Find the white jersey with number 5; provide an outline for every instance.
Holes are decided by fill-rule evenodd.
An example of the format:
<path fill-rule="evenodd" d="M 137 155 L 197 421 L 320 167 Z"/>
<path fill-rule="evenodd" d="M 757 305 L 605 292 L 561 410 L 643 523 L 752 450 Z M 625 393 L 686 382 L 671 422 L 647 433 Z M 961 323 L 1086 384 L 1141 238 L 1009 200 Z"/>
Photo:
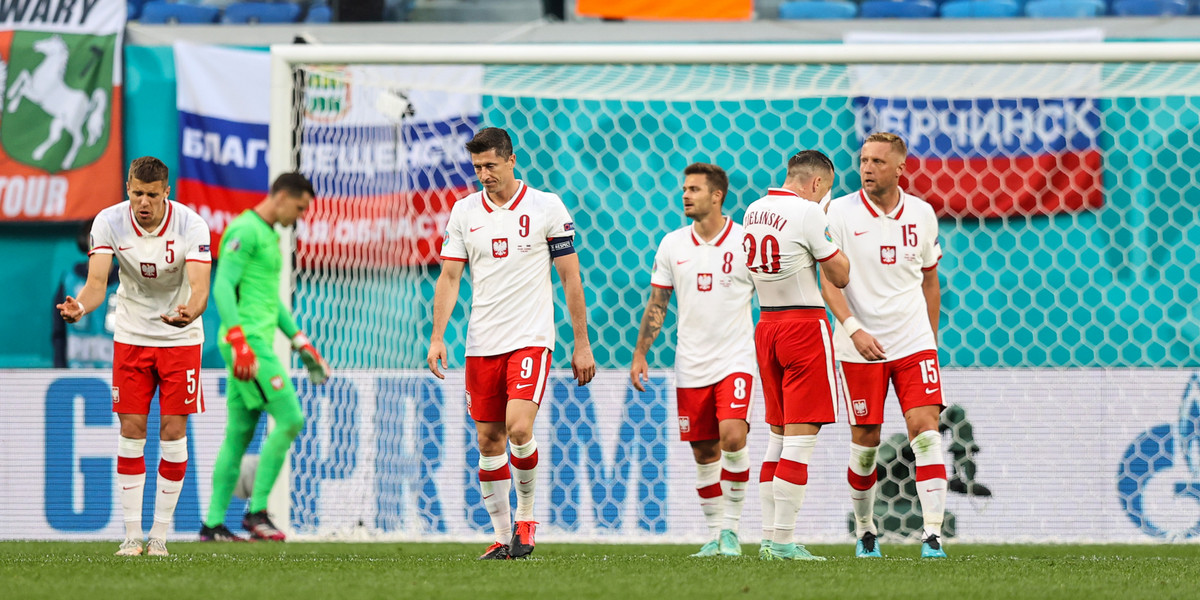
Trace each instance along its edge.
<path fill-rule="evenodd" d="M 161 314 L 174 314 L 178 305 L 187 303 L 191 293 L 186 266 L 187 262 L 211 262 L 209 227 L 195 211 L 175 201 L 167 200 L 163 220 L 154 231 L 147 231 L 136 223 L 130 202 L 126 201 L 102 210 L 95 218 L 91 232 L 89 254 L 115 254 L 119 267 L 120 283 L 117 292 L 114 338 L 116 342 L 137 346 L 160 347 L 188 346 L 204 343 L 204 330 L 200 316 L 182 329 L 161 322 Z"/>
<path fill-rule="evenodd" d="M 844 291 L 852 315 L 858 319 L 864 329 L 878 340 L 890 362 L 925 350 L 937 350 L 921 285 L 925 272 L 934 269 L 941 257 L 936 214 L 931 206 L 920 198 L 900 191 L 900 201 L 890 213 L 884 215 L 861 191 L 832 200 L 828 212 L 831 234 L 850 260 L 852 277 Z M 849 362 L 868 362 L 858 352 L 839 322 L 835 327 L 834 342 L 837 358 Z"/>
<path fill-rule="evenodd" d="M 466 356 L 492 356 L 527 347 L 555 348 L 555 331 L 551 269 L 550 239 L 574 238 L 574 225 L 566 208 L 559 196 L 531 188 L 520 181 L 516 194 L 502 207 L 497 206 L 481 191 L 462 198 L 452 208 L 444 238 L 441 258 L 469 263 L 472 288 L 472 298 L 466 345 Z"/>
<path fill-rule="evenodd" d="M 708 242 L 701 240 L 690 225 L 668 233 L 663 239 L 656 254 L 651 279 L 652 286 L 673 290 L 677 302 L 678 325 L 676 357 L 676 386 L 682 388 L 703 387 L 717 383 L 734 373 L 756 374 L 752 309 L 753 286 L 741 246 L 743 229 L 727 217 L 722 232 Z"/>
<path fill-rule="evenodd" d="M 771 188 L 767 195 L 757 200 L 748 207 L 743 219 L 745 233 L 743 244 L 761 306 L 765 308 L 824 308 L 824 303 L 818 285 L 815 263 L 827 261 L 840 251 L 828 231 L 826 216 L 817 203 L 807 200 L 787 189 Z"/>

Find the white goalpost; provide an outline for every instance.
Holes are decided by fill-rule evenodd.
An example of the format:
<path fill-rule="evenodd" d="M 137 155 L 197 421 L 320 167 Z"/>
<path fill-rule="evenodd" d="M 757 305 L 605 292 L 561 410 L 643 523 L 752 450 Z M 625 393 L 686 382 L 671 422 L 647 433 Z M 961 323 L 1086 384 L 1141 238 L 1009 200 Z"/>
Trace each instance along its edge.
<path fill-rule="evenodd" d="M 325 387 L 298 385 L 308 422 L 270 506 L 301 538 L 482 539 L 489 524 L 474 481 L 473 430 L 465 413 L 461 370 L 469 281 L 446 334 L 455 369 L 444 383 L 424 371 L 440 236 L 452 203 L 476 188 L 464 142 L 481 126 L 505 127 L 515 139 L 518 175 L 533 187 L 560 193 L 576 221 L 599 377 L 589 388 L 575 389 L 561 376 L 548 394 L 535 432 L 542 454 L 536 514 L 550 540 L 689 541 L 703 535 L 690 453 L 677 436 L 674 413 L 672 320 L 649 358 L 657 376 L 650 392 L 638 395 L 627 385 L 627 370 L 645 300 L 653 251 L 663 234 L 686 223 L 676 197 L 680 173 L 691 161 L 713 162 L 731 174 L 726 212 L 738 220 L 747 204 L 780 179 L 788 157 L 803 148 L 823 150 L 837 166 L 836 196 L 858 189 L 857 154 L 862 139 L 876 129 L 899 133 L 911 148 L 903 185 L 938 210 L 943 251 L 941 346 L 949 410 L 944 420 L 952 471 L 960 486 L 948 503 L 958 538 L 981 541 L 1119 541 L 1200 537 L 1200 518 L 1171 485 L 1200 486 L 1200 380 L 1187 371 L 1200 363 L 1195 292 L 1200 276 L 1200 197 L 1194 172 L 1200 156 L 1200 43 L 377 45 L 276 45 L 271 48 L 270 174 L 299 170 L 313 181 L 319 197 L 283 250 L 295 259 L 281 286 L 299 321 L 339 374 Z M 797 535 L 815 541 L 847 541 L 846 426 L 823 430 Z M 903 445 L 893 439 L 889 463 L 880 465 L 879 523 L 892 536 L 907 538 L 919 513 Z M 742 528 L 743 541 L 757 541 L 758 491 L 750 485 Z M 557 368 L 568 366 L 570 326 L 559 296 Z M 751 426 L 750 455 L 760 460 L 766 428 Z M 892 402 L 884 440 L 902 431 L 902 418 Z M 1058 493 L 1073 499 L 1039 506 L 1029 500 Z"/>

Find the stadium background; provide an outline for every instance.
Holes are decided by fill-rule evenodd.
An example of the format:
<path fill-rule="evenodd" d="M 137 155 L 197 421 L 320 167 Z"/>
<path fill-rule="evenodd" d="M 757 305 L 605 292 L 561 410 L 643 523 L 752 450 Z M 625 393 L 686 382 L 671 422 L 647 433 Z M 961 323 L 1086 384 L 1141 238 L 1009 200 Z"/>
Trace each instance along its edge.
<path fill-rule="evenodd" d="M 1122 100 L 1100 99 L 1107 130 L 1127 129 L 1129 121 L 1147 124 L 1147 135 L 1098 138 L 1105 160 L 1103 209 L 1036 219 L 1015 226 L 990 220 L 943 220 L 943 365 L 978 370 L 979 379 L 964 377 L 964 391 L 986 385 L 990 367 L 1096 369 L 1073 372 L 1083 384 L 1114 368 L 1170 369 L 1167 375 L 1113 380 L 1110 387 L 1121 397 L 1142 395 L 1158 407 L 1184 413 L 1198 392 L 1186 371 L 1200 365 L 1200 309 L 1195 294 L 1200 271 L 1195 249 L 1200 242 L 1194 175 L 1197 97 L 1113 107 Z M 618 191 L 623 188 L 621 142 L 609 124 L 578 118 L 554 123 L 595 150 L 580 156 L 574 171 L 562 169 L 557 157 L 531 157 L 523 174 L 534 187 L 560 188 L 583 176 L 602 204 L 575 213 L 584 248 L 585 272 L 605 272 L 605 279 L 589 279 L 588 296 L 599 366 L 620 371 L 628 364 L 628 349 L 648 285 L 648 245 L 684 220 L 675 211 L 665 210 L 666 219 L 651 221 Z M 52 293 L 59 273 L 76 260 L 75 225 L 16 225 L 0 224 L 0 251 L 17 259 L 6 262 L 6 280 L 19 281 L 28 292 L 0 304 L 6 341 L 0 352 L 0 368 L 48 367 Z M 204 43 L 237 43 L 229 28 L 160 28 L 130 24 L 124 53 L 126 62 L 124 140 L 126 160 L 145 154 L 160 156 L 178 173 L 178 120 L 171 48 L 160 42 L 181 37 Z M 838 26 L 812 32 L 803 27 L 781 30 L 774 21 L 724 27 L 691 25 L 650 29 L 626 23 L 617 35 L 626 41 L 711 39 L 710 31 L 720 31 L 719 38 L 767 41 L 832 41 Z M 733 169 L 731 214 L 736 218 L 759 190 L 776 182 L 776 173 L 761 167 L 752 147 L 738 154 L 710 159 L 755 168 Z M 1173 24 L 1139 19 L 1105 20 L 1099 24 L 1110 41 L 1189 38 L 1189 18 Z M 828 110 L 829 128 L 824 135 L 796 140 L 796 146 L 854 147 L 853 112 Z M 592 31 L 543 26 L 520 34 L 513 41 L 612 41 L 612 29 L 597 23 Z M 332 351 L 346 367 L 399 369 L 420 367 L 419 355 L 385 357 L 335 346 Z M 645 202 L 672 202 L 680 163 L 640 174 L 639 185 L 659 192 Z M 389 41 L 398 35 L 409 41 L 442 40 L 445 34 L 414 25 L 394 25 L 395 31 L 371 33 Z M 511 25 L 474 25 L 455 29 L 465 39 L 487 40 L 511 32 Z M 840 170 L 838 190 L 851 190 L 858 184 L 850 154 L 833 157 Z M 511 105 L 485 97 L 483 121 L 512 121 Z M 1163 433 L 1139 437 L 1139 422 L 1159 416 L 1138 413 L 1118 445 L 1146 439 L 1165 445 Z M 1065 28 L 1098 22 L 1005 22 L 987 29 Z M 297 33 L 326 31 L 297 27 L 264 33 L 262 42 L 287 42 Z M 43 387 L 55 386 L 55 373 L 4 371 L 6 382 L 29 376 L 44 379 Z M 364 38 L 363 29 L 334 25 L 323 39 Z M 655 366 L 669 366 L 673 351 L 666 335 L 656 344 Z M 913 29 L 932 32 L 962 28 L 961 24 L 922 22 Z M 1012 386 L 1022 400 L 1041 393 L 1038 385 Z M 865 21 L 838 25 L 843 29 L 891 27 Z M 648 238 L 628 244 L 624 230 L 647 231 Z M 597 186 L 597 167 L 612 174 L 606 188 Z M 744 146 L 731 129 L 720 146 Z M 206 325 L 214 333 L 218 322 L 212 310 Z M 221 367 L 211 352 L 205 366 Z M 1075 396 L 1081 411 L 1089 397 Z M 535 144 L 522 136 L 517 148 Z M 431 296 L 430 278 L 420 291 Z M 665 395 L 661 393 L 653 407 L 662 408 Z M 1107 424 L 1121 415 L 1103 414 Z M 519 136 L 538 135 L 515 127 Z M 334 405 L 346 409 L 345 395 Z"/>

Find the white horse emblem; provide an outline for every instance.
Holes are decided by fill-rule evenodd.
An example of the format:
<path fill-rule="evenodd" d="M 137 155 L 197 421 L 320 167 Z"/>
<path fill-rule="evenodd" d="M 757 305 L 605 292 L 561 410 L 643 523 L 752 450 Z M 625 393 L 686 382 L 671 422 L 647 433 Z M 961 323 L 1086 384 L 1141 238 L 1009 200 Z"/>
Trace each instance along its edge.
<path fill-rule="evenodd" d="M 62 169 L 70 169 L 83 142 L 83 129 L 86 123 L 87 143 L 90 146 L 98 142 L 103 133 L 108 99 L 105 89 L 95 89 L 90 97 L 82 91 L 66 86 L 65 73 L 69 55 L 67 45 L 59 35 L 37 40 L 32 46 L 45 57 L 35 70 L 20 72 L 7 92 L 7 113 L 15 112 L 24 97 L 38 106 L 52 118 L 47 139 L 33 151 L 32 158 L 39 162 L 51 147 L 61 139 L 64 131 L 72 137 L 71 146 L 62 163 Z"/>

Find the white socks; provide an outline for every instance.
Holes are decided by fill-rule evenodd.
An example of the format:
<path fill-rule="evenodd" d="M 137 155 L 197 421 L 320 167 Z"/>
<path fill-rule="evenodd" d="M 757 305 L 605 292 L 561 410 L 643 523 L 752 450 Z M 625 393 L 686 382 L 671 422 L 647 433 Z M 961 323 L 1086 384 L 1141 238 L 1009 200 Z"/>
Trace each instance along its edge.
<path fill-rule="evenodd" d="M 720 482 L 724 503 L 724 521 L 722 529 L 738 532 L 749 476 L 750 461 L 747 447 L 733 452 L 722 451 Z"/>
<path fill-rule="evenodd" d="M 803 503 L 807 481 L 807 464 L 816 445 L 817 435 L 785 436 L 780 461 L 775 473 L 774 484 L 775 513 L 773 541 L 778 544 L 787 544 L 793 541 L 796 517 Z"/>
<path fill-rule="evenodd" d="M 855 518 L 856 538 L 860 538 L 867 532 L 874 534 L 878 533 L 873 517 L 874 506 L 875 502 L 876 464 L 877 447 L 866 447 L 851 443 L 849 465 L 847 476 L 851 488 L 851 495 L 853 510 Z"/>
<path fill-rule="evenodd" d="M 538 457 L 536 440 L 531 437 L 527 443 L 520 445 L 510 444 L 511 450 L 511 465 L 516 481 L 517 506 L 516 510 L 515 521 L 533 521 L 534 497 L 536 482 L 536 470 L 538 462 Z"/>
<path fill-rule="evenodd" d="M 762 508 L 762 520 L 763 540 L 769 540 L 773 539 L 775 507 L 773 482 L 782 451 L 784 435 L 769 432 L 769 439 L 767 448 L 760 471 L 760 500 Z"/>
<path fill-rule="evenodd" d="M 716 461 L 708 464 L 696 463 L 697 475 L 696 489 L 700 499 L 700 504 L 708 530 L 709 538 L 715 540 L 720 532 L 723 507 L 721 476 L 721 461 Z"/>
<path fill-rule="evenodd" d="M 127 539 L 143 540 L 143 533 L 141 523 L 144 485 L 145 481 L 145 464 L 143 451 L 147 440 L 119 437 L 117 453 L 117 478 L 119 495 L 123 513 Z"/>
<path fill-rule="evenodd" d="M 942 446 L 942 434 L 936 430 L 929 430 L 918 435 L 909 442 L 915 457 L 917 493 L 921 504 L 925 529 L 923 538 L 932 535 L 941 535 L 941 528 L 944 517 L 947 488 L 946 470 Z"/>
<path fill-rule="evenodd" d="M 507 453 L 495 456 L 480 456 L 478 465 L 481 490 L 485 506 L 491 518 L 495 534 L 496 541 L 506 545 L 510 542 L 512 534 L 509 494 L 511 486 L 511 476 L 509 468 L 509 462 Z"/>
<path fill-rule="evenodd" d="M 172 521 L 185 475 L 188 456 L 186 437 L 177 440 L 160 442 L 161 458 L 158 471 L 154 521 L 148 537 L 165 540 Z"/>

